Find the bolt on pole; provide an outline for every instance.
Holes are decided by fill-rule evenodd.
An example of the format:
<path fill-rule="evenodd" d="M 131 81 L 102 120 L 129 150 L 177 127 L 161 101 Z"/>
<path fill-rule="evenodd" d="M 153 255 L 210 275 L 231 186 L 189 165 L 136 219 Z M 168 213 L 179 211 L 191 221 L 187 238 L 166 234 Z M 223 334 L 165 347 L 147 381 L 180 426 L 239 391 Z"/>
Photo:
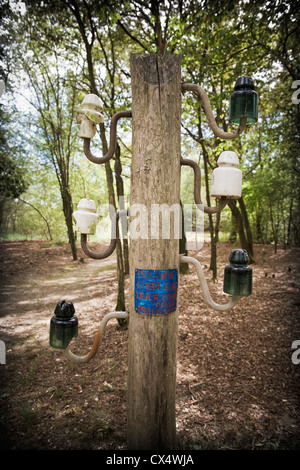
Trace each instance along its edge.
<path fill-rule="evenodd" d="M 132 103 L 132 122 L 133 130 L 130 209 L 139 204 L 146 208 L 148 227 L 147 236 L 133 237 L 130 241 L 130 311 L 128 357 L 127 427 L 128 449 L 176 449 L 175 396 L 176 382 L 177 338 L 178 336 L 177 287 L 179 259 L 179 239 L 174 234 L 174 224 L 170 224 L 171 233 L 168 239 L 162 238 L 161 233 L 158 238 L 151 238 L 151 210 L 154 204 L 180 207 L 180 172 L 181 96 L 181 55 L 158 55 L 132 54 L 131 59 Z M 149 303 L 156 308 L 146 308 L 141 306 L 140 299 L 148 296 Z M 172 296 L 162 298 L 164 289 L 172 289 Z M 145 236 L 145 227 L 141 228 Z"/>

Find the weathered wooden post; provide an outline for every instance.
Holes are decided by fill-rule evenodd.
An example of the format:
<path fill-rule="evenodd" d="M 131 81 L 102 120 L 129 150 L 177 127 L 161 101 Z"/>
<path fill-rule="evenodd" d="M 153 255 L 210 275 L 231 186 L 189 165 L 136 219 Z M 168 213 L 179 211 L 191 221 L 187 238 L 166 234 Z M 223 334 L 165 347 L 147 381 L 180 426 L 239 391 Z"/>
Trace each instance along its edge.
<path fill-rule="evenodd" d="M 176 211 L 180 210 L 180 151 L 181 109 L 181 59 L 179 55 L 155 55 L 133 54 L 131 58 L 133 145 L 132 150 L 130 221 L 130 312 L 129 339 L 127 421 L 128 449 L 176 449 L 175 401 L 177 342 L 178 331 L 177 316 L 177 284 L 179 260 L 179 240 L 176 231 Z M 166 211 L 160 219 L 160 231 L 157 237 L 155 212 L 164 204 Z M 171 214 L 170 235 L 167 239 L 162 236 L 162 225 Z M 134 221 L 141 221 L 140 236 L 132 229 Z"/>
<path fill-rule="evenodd" d="M 233 307 L 242 296 L 252 294 L 252 270 L 245 267 L 248 258 L 245 250 L 233 250 L 230 257 L 231 265 L 225 268 L 224 291 L 232 295 L 232 299 L 222 306 L 212 301 L 200 261 L 179 252 L 179 242 L 181 238 L 182 216 L 180 201 L 180 165 L 188 165 L 194 169 L 194 203 L 205 213 L 219 213 L 231 199 L 240 198 L 242 187 L 241 172 L 237 169 L 238 159 L 234 152 L 224 150 L 217 161 L 224 167 L 213 171 L 212 195 L 221 199 L 216 207 L 204 206 L 201 201 L 201 169 L 193 160 L 181 158 L 180 140 L 181 120 L 181 92 L 191 91 L 196 92 L 201 100 L 211 129 L 218 138 L 233 139 L 239 136 L 247 126 L 257 120 L 257 95 L 250 77 L 240 77 L 236 83 L 237 92 L 231 96 L 230 120 L 240 126 L 233 132 L 225 132 L 217 126 L 207 94 L 198 84 L 181 84 L 181 55 L 155 55 L 133 54 L 131 59 L 132 111 L 119 111 L 111 118 L 110 133 L 110 145 L 103 157 L 95 157 L 90 148 L 90 142 L 95 132 L 95 123 L 102 122 L 103 117 L 99 111 L 79 110 L 80 136 L 84 139 L 83 146 L 86 157 L 95 164 L 107 163 L 113 156 L 116 149 L 116 125 L 121 117 L 132 117 L 133 135 L 131 174 L 130 223 L 130 296 L 129 311 L 107 313 L 102 319 L 91 350 L 85 356 L 76 356 L 69 348 L 69 342 L 77 335 L 77 320 L 72 302 L 59 301 L 50 324 L 50 345 L 63 350 L 64 356 L 78 363 L 88 362 L 94 357 L 99 347 L 107 322 L 112 318 L 129 319 L 128 379 L 127 416 L 128 449 L 139 450 L 176 450 L 175 395 L 178 328 L 177 301 L 179 260 L 184 263 L 192 263 L 195 267 L 206 305 L 218 311 L 226 311 Z M 87 236 L 96 230 L 94 202 L 84 198 L 73 215 L 81 235 L 81 246 L 84 252 L 93 259 L 103 259 L 111 255 L 116 245 L 116 238 L 112 235 L 109 247 L 101 253 L 94 252 L 87 246 Z M 121 210 L 115 215 L 113 227 L 117 227 L 120 216 L 128 216 L 128 211 Z"/>

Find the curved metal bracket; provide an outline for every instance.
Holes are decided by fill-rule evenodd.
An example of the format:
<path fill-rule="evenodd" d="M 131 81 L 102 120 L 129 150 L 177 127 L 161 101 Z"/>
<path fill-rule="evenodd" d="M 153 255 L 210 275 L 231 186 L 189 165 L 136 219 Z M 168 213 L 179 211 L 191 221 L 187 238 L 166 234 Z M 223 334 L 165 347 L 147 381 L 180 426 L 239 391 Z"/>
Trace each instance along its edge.
<path fill-rule="evenodd" d="M 81 234 L 81 246 L 84 253 L 91 258 L 96 259 L 104 259 L 110 256 L 114 252 L 119 234 L 118 223 L 120 216 L 128 215 L 128 210 L 122 210 L 115 213 L 115 217 L 112 218 L 111 235 L 111 239 L 110 244 L 105 251 L 101 253 L 97 253 L 90 249 L 87 245 L 87 234 Z"/>
<path fill-rule="evenodd" d="M 225 304 L 218 304 L 213 301 L 210 294 L 204 274 L 202 267 L 199 261 L 192 257 L 180 255 L 180 261 L 182 262 L 191 263 L 195 266 L 197 274 L 203 294 L 205 303 L 210 307 L 218 311 L 226 311 L 230 309 L 236 305 L 240 298 L 240 296 L 233 296 L 229 302 Z"/>
<path fill-rule="evenodd" d="M 123 117 L 132 117 L 132 111 L 119 111 L 113 115 L 111 120 L 110 127 L 110 142 L 108 151 L 105 155 L 101 157 L 97 157 L 93 155 L 90 149 L 90 145 L 91 139 L 85 137 L 84 139 L 83 146 L 84 152 L 87 158 L 92 162 L 97 164 L 101 164 L 107 162 L 112 158 L 114 154 L 116 149 L 117 139 L 117 132 L 116 134 L 117 124 L 118 120 Z"/>
<path fill-rule="evenodd" d="M 223 196 L 219 205 L 212 207 L 206 206 L 202 204 L 201 197 L 201 170 L 198 164 L 194 161 L 190 159 L 185 159 L 181 158 L 181 165 L 186 165 L 192 167 L 194 171 L 194 200 L 197 205 L 202 205 L 204 213 L 209 213 L 211 214 L 220 212 L 226 205 L 230 199 Z"/>
<path fill-rule="evenodd" d="M 216 136 L 226 140 L 235 138 L 239 136 L 245 130 L 246 126 L 246 117 L 241 118 L 239 126 L 236 131 L 230 132 L 226 132 L 219 128 L 215 120 L 211 106 L 210 101 L 206 93 L 203 88 L 198 85 L 194 84 L 182 84 L 182 92 L 190 91 L 195 92 L 202 101 L 204 110 L 208 121 L 209 126 Z"/>
<path fill-rule="evenodd" d="M 98 350 L 102 340 L 105 330 L 107 324 L 110 319 L 114 318 L 118 319 L 119 318 L 129 318 L 129 312 L 113 312 L 105 315 L 101 321 L 100 325 L 93 344 L 91 349 L 87 355 L 81 356 L 76 355 L 70 351 L 69 347 L 68 347 L 62 351 L 65 357 L 77 363 L 85 363 L 89 361 L 94 357 Z"/>

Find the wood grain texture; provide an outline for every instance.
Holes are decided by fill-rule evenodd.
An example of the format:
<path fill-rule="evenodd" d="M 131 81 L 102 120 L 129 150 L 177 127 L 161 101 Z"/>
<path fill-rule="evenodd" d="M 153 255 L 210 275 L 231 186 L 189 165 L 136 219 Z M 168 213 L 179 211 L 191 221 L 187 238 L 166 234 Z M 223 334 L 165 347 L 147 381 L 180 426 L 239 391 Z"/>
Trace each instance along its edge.
<path fill-rule="evenodd" d="M 135 269 L 178 269 L 179 259 L 179 240 L 174 237 L 173 222 L 171 216 L 171 236 L 167 239 L 162 239 L 161 233 L 158 239 L 151 239 L 151 204 L 167 204 L 170 208 L 173 204 L 180 205 L 180 137 L 181 115 L 181 72 L 179 55 L 154 55 L 134 54 L 131 58 L 133 140 L 131 178 L 131 195 L 130 208 L 137 204 L 147 207 L 148 239 L 130 239 L 130 308 L 129 341 L 127 415 L 128 449 L 174 449 L 176 444 L 175 405 L 177 340 L 178 333 L 177 311 L 166 315 L 144 315 L 136 313 L 134 307 L 134 283 Z"/>

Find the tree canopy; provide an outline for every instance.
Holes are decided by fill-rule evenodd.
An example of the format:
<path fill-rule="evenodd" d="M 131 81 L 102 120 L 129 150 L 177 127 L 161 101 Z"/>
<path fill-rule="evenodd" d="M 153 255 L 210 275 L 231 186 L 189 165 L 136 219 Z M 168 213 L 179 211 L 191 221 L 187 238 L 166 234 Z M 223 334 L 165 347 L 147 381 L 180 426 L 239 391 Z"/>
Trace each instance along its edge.
<path fill-rule="evenodd" d="M 118 135 L 118 151 L 113 161 L 103 168 L 95 168 L 85 160 L 77 133 L 75 117 L 85 93 L 91 92 L 100 96 L 104 103 L 105 123 L 100 125 L 94 145 L 97 152 L 106 151 L 110 118 L 117 110 L 130 109 L 131 103 L 129 59 L 131 53 L 182 54 L 182 81 L 201 85 L 209 96 L 218 126 L 229 131 L 228 105 L 235 81 L 241 74 L 253 77 L 259 97 L 259 121 L 232 143 L 226 142 L 214 136 L 209 128 L 200 102 L 190 93 L 182 97 L 182 155 L 187 155 L 199 162 L 202 169 L 202 196 L 208 205 L 214 204 L 209 195 L 210 178 L 218 157 L 223 150 L 231 148 L 238 154 L 243 172 L 243 197 L 225 209 L 220 217 L 210 216 L 208 221 L 211 238 L 215 247 L 221 234 L 251 249 L 253 242 L 290 245 L 300 243 L 300 211 L 299 158 L 300 114 L 297 90 L 300 86 L 299 27 L 299 9 L 295 1 L 233 1 L 155 0 L 107 1 L 81 0 L 9 1 L 1 0 L 0 7 L 2 13 L 0 63 L 1 78 L 7 89 L 1 98 L 1 147 L 0 181 L 3 213 L 15 213 L 13 227 L 9 217 L 1 217 L 1 233 L 6 236 L 13 231 L 24 232 L 30 236 L 45 236 L 45 223 L 29 205 L 21 209 L 13 198 L 21 196 L 43 213 L 55 238 L 62 238 L 66 232 L 75 255 L 74 232 L 71 217 L 73 206 L 83 196 L 96 199 L 97 204 L 109 201 L 117 205 L 118 196 L 128 194 L 130 174 L 131 124 L 122 121 Z M 182 201 L 191 201 L 192 183 L 188 169 L 182 169 Z M 18 142 L 29 158 L 20 160 Z M 14 111 L 18 125 L 11 118 Z M 41 185 L 45 191 L 41 198 Z"/>

